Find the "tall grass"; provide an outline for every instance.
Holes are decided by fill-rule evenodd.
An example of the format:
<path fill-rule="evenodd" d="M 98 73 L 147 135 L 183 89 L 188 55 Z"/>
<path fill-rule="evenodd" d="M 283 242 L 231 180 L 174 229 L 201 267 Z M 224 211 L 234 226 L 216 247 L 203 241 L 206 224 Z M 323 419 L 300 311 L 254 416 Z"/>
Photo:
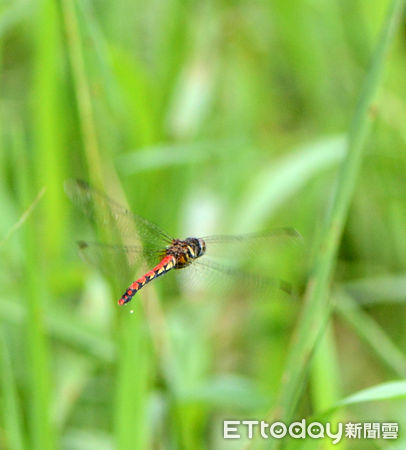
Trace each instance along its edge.
<path fill-rule="evenodd" d="M 301 417 L 358 422 L 397 421 L 401 424 L 398 445 L 403 446 L 405 354 L 404 348 L 405 250 L 405 172 L 404 38 L 393 25 L 401 16 L 402 1 L 382 1 L 230 3 L 117 1 L 108 3 L 44 0 L 34 3 L 5 1 L 0 7 L 0 247 L 0 353 L 0 447 L 13 449 L 242 448 L 251 443 L 241 429 L 241 440 L 225 441 L 222 436 L 223 419 L 275 418 L 289 420 Z M 290 279 L 306 300 L 247 290 L 239 279 L 226 291 L 199 277 L 192 283 L 180 281 L 171 273 L 140 291 L 130 308 L 119 308 L 115 303 L 131 280 L 120 281 L 124 267 L 105 275 L 81 261 L 74 244 L 79 239 L 94 239 L 94 231 L 63 194 L 65 178 L 86 178 L 123 204 L 177 236 L 253 232 L 288 225 L 297 228 L 304 237 L 304 246 L 281 246 L 256 256 L 257 270 Z M 256 440 L 254 446 L 280 443 Z M 320 442 L 305 440 L 308 447 Z"/>
<path fill-rule="evenodd" d="M 386 55 L 402 11 L 403 2 L 394 1 L 391 6 L 373 57 L 372 63 L 368 71 L 352 121 L 348 132 L 346 156 L 342 162 L 325 227 L 321 235 L 319 247 L 316 254 L 305 294 L 305 305 L 288 358 L 280 400 L 274 407 L 280 418 L 286 421 L 292 420 L 296 404 L 304 387 L 304 377 L 313 351 L 318 342 L 323 340 L 324 331 L 330 310 L 328 290 L 328 285 L 331 281 L 336 255 L 361 165 L 362 153 L 371 123 L 371 110 L 381 78 Z M 326 345 L 319 350 L 323 352 L 322 359 L 319 364 L 324 362 L 323 370 L 319 370 L 318 382 L 323 379 L 326 371 L 329 375 L 327 385 L 337 386 L 337 378 L 334 371 L 329 370 L 332 366 L 329 357 L 335 346 L 328 334 Z M 330 401 L 334 402 L 334 395 L 329 395 L 326 387 L 322 390 L 323 397 L 327 395 Z M 325 397 L 320 406 L 325 406 Z"/>

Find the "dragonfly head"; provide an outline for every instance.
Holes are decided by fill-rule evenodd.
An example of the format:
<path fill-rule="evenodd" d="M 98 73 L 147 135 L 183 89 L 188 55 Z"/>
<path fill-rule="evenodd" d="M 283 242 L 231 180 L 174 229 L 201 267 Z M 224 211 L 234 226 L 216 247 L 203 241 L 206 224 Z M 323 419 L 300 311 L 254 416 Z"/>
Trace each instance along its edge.
<path fill-rule="evenodd" d="M 198 241 L 199 247 L 199 251 L 198 256 L 202 256 L 206 251 L 206 244 L 204 240 L 199 238 Z"/>
<path fill-rule="evenodd" d="M 205 253 L 206 249 L 206 245 L 204 240 L 202 239 L 194 238 L 190 237 L 185 240 L 185 241 L 191 248 L 191 257 L 196 258 L 201 256 Z"/>

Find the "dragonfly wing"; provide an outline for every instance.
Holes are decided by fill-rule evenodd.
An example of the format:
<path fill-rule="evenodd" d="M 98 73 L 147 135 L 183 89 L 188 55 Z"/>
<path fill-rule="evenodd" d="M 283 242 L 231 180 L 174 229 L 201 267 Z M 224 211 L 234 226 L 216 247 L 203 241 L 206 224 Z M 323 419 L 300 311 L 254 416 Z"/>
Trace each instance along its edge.
<path fill-rule="evenodd" d="M 298 231 L 293 228 L 286 227 L 271 230 L 266 232 L 237 235 L 218 235 L 205 237 L 201 238 L 206 242 L 206 253 L 211 256 L 232 257 L 242 257 L 251 256 L 273 250 L 277 247 L 283 245 L 296 244 L 302 242 L 302 237 Z"/>
<path fill-rule="evenodd" d="M 100 269 L 101 272 L 108 277 L 112 276 L 121 278 L 126 284 L 133 277 L 134 269 L 145 260 L 151 265 L 155 265 L 161 258 L 161 253 L 154 249 L 144 248 L 140 246 L 126 246 L 100 243 L 96 242 L 79 241 L 78 244 L 80 256 L 85 262 Z"/>
<path fill-rule="evenodd" d="M 83 180 L 70 180 L 65 181 L 65 191 L 73 202 L 97 227 L 110 233 L 118 233 L 121 238 L 130 238 L 134 239 L 137 234 L 143 241 L 161 248 L 171 242 L 172 238 L 163 231 L 156 225 L 141 217 L 132 213 L 127 209 L 108 197 L 102 192 L 92 187 Z"/>
<path fill-rule="evenodd" d="M 301 234 L 295 229 L 290 227 L 284 227 L 263 232 L 255 233 L 250 233 L 238 235 L 217 235 L 202 237 L 206 243 L 214 244 L 235 243 L 250 243 L 270 241 L 276 241 L 280 239 L 295 242 L 300 241 L 302 238 Z"/>
<path fill-rule="evenodd" d="M 227 282 L 233 284 L 233 286 L 238 285 L 241 289 L 273 291 L 280 289 L 291 296 L 293 292 L 292 285 L 287 281 L 277 278 L 260 275 L 224 265 L 216 261 L 205 256 L 192 264 L 196 269 L 201 268 L 207 271 L 208 270 L 213 273 L 221 276 L 225 275 L 225 277 L 221 277 Z"/>

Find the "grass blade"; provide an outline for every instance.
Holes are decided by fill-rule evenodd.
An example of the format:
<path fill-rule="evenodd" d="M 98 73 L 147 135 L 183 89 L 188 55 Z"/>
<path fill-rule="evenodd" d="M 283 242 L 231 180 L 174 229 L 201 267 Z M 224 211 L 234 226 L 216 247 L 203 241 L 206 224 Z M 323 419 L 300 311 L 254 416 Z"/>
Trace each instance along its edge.
<path fill-rule="evenodd" d="M 392 341 L 376 322 L 368 314 L 364 312 L 353 299 L 340 291 L 335 307 L 340 316 L 346 321 L 383 362 L 388 367 L 400 376 L 406 378 L 406 357 L 403 353 Z"/>
<path fill-rule="evenodd" d="M 1 349 L 0 353 L 1 357 L 0 366 L 1 375 L 2 397 L 3 401 L 2 406 L 3 419 L 5 436 L 8 447 L 17 450 L 21 450 L 26 448 L 24 441 L 25 441 L 22 426 L 15 383 L 9 351 L 6 339 L 2 332 L 0 343 Z"/>
<path fill-rule="evenodd" d="M 82 135 L 87 162 L 92 169 L 90 173 L 96 178 L 92 181 L 101 181 L 102 177 L 102 165 L 98 142 L 97 134 L 93 114 L 93 110 L 90 91 L 86 73 L 83 51 L 84 52 L 80 34 L 76 9 L 75 10 L 76 2 L 65 0 L 62 3 L 62 9 L 65 22 L 69 53 L 70 57 L 78 107 Z"/>
<path fill-rule="evenodd" d="M 406 381 L 402 380 L 394 380 L 396 381 L 387 382 L 367 388 L 352 394 L 339 401 L 329 409 L 314 416 L 323 420 L 327 420 L 333 413 L 342 407 L 361 403 L 386 400 L 399 399 L 406 398 Z"/>
<path fill-rule="evenodd" d="M 369 111 L 382 77 L 382 72 L 386 55 L 402 10 L 403 1 L 394 0 L 390 6 L 385 24 L 373 57 L 372 63 L 366 77 L 354 115 L 349 128 L 347 146 L 347 154 L 341 166 L 330 211 L 312 269 L 305 296 L 306 302 L 289 353 L 279 398 L 273 410 L 273 417 L 278 413 L 278 420 L 289 421 L 293 415 L 297 402 L 305 384 L 306 374 L 312 353 L 321 335 L 329 309 L 328 301 L 329 297 L 328 288 L 332 275 L 339 242 L 347 216 L 361 162 L 364 143 L 369 130 L 372 118 Z M 269 446 L 274 447 L 278 445 L 277 441 L 272 441 Z"/>
<path fill-rule="evenodd" d="M 55 448 L 54 443 L 54 431 L 51 421 L 49 405 L 51 380 L 49 366 L 49 357 L 48 340 L 45 330 L 43 310 L 44 291 L 40 282 L 43 278 L 40 268 L 40 259 L 41 251 L 38 245 L 39 239 L 33 227 L 29 227 L 27 222 L 23 228 L 24 264 L 24 281 L 20 287 L 21 296 L 26 304 L 27 312 L 27 325 L 22 331 L 26 348 L 28 363 L 30 368 L 27 381 L 30 389 L 30 408 L 29 423 L 31 439 L 31 447 L 35 450 L 46 450 Z M 18 161 L 16 165 L 19 169 L 17 176 L 20 202 L 24 210 L 28 210 L 26 205 L 32 204 L 33 195 L 29 184 L 31 180 L 23 175 L 28 172 L 27 152 L 24 143 L 24 134 L 20 128 L 15 130 L 14 146 Z"/>

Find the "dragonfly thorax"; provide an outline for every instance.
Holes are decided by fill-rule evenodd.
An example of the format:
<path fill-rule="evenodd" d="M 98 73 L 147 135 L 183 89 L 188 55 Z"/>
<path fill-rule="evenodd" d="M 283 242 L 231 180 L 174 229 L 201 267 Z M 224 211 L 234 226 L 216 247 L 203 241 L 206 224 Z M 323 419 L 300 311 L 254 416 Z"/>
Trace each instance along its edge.
<path fill-rule="evenodd" d="M 175 267 L 177 269 L 182 268 L 187 266 L 195 259 L 203 255 L 206 250 L 206 246 L 204 240 L 196 238 L 190 237 L 184 240 L 180 240 L 174 239 L 170 245 L 166 249 L 166 255 L 172 255 L 175 259 L 176 262 Z"/>

